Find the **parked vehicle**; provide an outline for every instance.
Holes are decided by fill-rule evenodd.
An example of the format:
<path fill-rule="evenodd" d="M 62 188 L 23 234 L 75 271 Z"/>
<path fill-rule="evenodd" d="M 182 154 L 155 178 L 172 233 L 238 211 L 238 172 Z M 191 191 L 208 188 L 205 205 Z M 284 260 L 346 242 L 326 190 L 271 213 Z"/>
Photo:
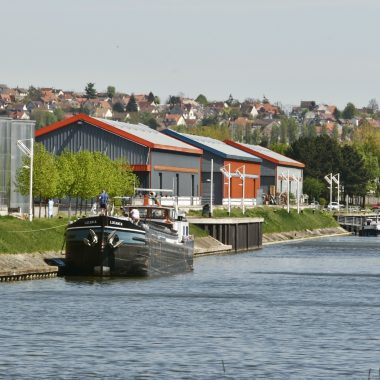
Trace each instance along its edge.
<path fill-rule="evenodd" d="M 317 201 L 312 201 L 309 205 L 310 208 L 318 209 L 320 206 L 319 202 Z"/>
<path fill-rule="evenodd" d="M 344 207 L 344 205 L 340 204 L 337 203 L 339 202 L 332 202 L 327 205 L 327 209 L 332 211 L 335 210 L 339 210 L 339 209 Z"/>

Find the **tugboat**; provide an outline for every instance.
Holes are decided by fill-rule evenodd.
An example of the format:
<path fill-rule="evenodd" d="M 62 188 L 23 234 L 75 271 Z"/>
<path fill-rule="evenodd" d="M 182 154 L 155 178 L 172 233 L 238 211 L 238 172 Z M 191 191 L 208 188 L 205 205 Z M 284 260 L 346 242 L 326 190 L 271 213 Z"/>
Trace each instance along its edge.
<path fill-rule="evenodd" d="M 184 215 L 173 205 L 162 205 L 155 196 L 155 192 L 163 192 L 159 189 L 136 189 L 141 195 L 131 198 L 131 202 L 121 208 L 123 216 L 98 215 L 81 218 L 71 223 L 67 226 L 65 234 L 66 250 L 66 273 L 72 275 L 107 276 L 158 276 L 193 271 L 193 262 L 194 242 L 193 238 L 189 233 L 189 224 Z M 142 190 L 148 194 L 142 195 Z"/>

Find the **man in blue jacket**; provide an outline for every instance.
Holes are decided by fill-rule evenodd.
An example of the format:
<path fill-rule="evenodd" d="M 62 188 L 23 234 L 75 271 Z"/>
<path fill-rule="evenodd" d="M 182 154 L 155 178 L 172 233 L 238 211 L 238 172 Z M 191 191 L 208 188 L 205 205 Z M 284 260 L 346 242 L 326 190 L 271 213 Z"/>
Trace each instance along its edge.
<path fill-rule="evenodd" d="M 109 197 L 106 191 L 104 189 L 103 192 L 100 194 L 99 199 L 100 207 L 102 216 L 107 214 L 107 205 Z"/>

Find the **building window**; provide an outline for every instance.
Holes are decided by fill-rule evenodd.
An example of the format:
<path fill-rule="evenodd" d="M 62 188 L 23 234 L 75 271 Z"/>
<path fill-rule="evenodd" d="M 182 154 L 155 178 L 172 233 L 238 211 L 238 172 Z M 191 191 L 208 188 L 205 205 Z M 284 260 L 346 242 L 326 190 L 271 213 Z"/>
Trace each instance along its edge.
<path fill-rule="evenodd" d="M 176 195 L 179 196 L 179 175 L 177 172 L 176 177 Z"/>
<path fill-rule="evenodd" d="M 159 189 L 162 189 L 163 187 L 163 181 L 162 174 L 160 171 L 159 176 Z"/>
<path fill-rule="evenodd" d="M 195 193 L 194 194 L 195 190 L 195 177 L 193 174 L 191 177 L 191 196 L 194 197 Z"/>

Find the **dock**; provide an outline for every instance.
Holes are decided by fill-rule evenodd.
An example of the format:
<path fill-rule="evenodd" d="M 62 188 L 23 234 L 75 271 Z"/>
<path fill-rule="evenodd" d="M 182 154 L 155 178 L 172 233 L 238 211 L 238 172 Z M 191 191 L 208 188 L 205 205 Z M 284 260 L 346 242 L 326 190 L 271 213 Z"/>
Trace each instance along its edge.
<path fill-rule="evenodd" d="M 189 223 L 197 225 L 208 233 L 212 237 L 227 246 L 231 246 L 233 251 L 241 251 L 252 250 L 262 248 L 262 241 L 263 229 L 262 227 L 264 220 L 263 218 L 188 218 Z"/>
<path fill-rule="evenodd" d="M 373 235 L 377 236 L 380 232 L 380 219 L 378 214 L 361 214 L 351 215 L 343 214 L 339 214 L 335 217 L 340 226 L 346 230 L 356 235 L 363 236 L 369 236 Z"/>

